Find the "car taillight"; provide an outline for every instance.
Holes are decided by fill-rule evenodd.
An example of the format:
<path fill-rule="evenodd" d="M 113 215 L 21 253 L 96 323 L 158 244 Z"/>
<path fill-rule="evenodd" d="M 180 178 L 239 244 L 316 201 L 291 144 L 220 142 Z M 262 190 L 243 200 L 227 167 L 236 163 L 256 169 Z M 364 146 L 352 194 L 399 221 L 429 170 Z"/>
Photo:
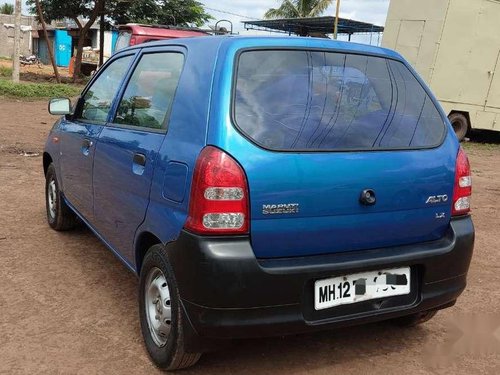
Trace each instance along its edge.
<path fill-rule="evenodd" d="M 133 35 L 130 39 L 129 44 L 129 46 L 133 46 L 137 44 L 137 38 L 134 36 Z"/>
<path fill-rule="evenodd" d="M 453 196 L 453 200 L 452 215 L 454 216 L 467 214 L 470 210 L 470 201 L 472 190 L 472 185 L 470 165 L 466 154 L 462 148 L 460 148 L 457 157 L 456 163 L 455 180 Z"/>
<path fill-rule="evenodd" d="M 248 233 L 249 223 L 248 192 L 246 177 L 240 165 L 230 156 L 221 150 L 212 146 L 208 146 L 203 149 L 198 158 L 195 166 L 191 191 L 188 217 L 185 228 L 199 234 L 241 234 Z"/>

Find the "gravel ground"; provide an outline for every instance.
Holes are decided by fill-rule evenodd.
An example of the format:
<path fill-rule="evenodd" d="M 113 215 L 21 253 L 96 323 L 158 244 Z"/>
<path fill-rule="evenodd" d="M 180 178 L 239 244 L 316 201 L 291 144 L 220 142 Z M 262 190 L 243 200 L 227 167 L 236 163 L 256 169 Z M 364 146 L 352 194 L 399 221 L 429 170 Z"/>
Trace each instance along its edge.
<path fill-rule="evenodd" d="M 0 374 L 143 374 L 159 373 L 151 363 L 143 346 L 139 328 L 137 306 L 137 280 L 86 228 L 68 233 L 57 233 L 49 229 L 45 220 L 42 165 L 41 154 L 46 135 L 55 119 L 46 113 L 46 102 L 19 102 L 0 98 Z M 408 329 L 396 328 L 386 323 L 376 324 L 315 334 L 235 342 L 230 349 L 205 355 L 196 367 L 182 372 L 184 374 L 258 373 L 295 374 L 436 374 L 500 374 L 500 344 L 490 334 L 495 328 L 499 337 L 500 280 L 499 241 L 496 236 L 500 223 L 498 198 L 500 194 L 500 146 L 471 143 L 465 145 L 471 160 L 474 177 L 473 215 L 477 231 L 476 249 L 469 275 L 469 285 L 455 307 L 441 312 L 424 326 Z M 465 332 L 460 345 L 455 345 L 449 357 L 443 357 L 462 334 L 453 327 L 455 321 L 464 315 L 478 320 L 477 324 L 490 322 L 482 337 L 479 329 L 469 329 L 472 323 L 459 323 L 459 328 Z M 486 343 L 490 344 L 481 349 L 476 344 Z"/>

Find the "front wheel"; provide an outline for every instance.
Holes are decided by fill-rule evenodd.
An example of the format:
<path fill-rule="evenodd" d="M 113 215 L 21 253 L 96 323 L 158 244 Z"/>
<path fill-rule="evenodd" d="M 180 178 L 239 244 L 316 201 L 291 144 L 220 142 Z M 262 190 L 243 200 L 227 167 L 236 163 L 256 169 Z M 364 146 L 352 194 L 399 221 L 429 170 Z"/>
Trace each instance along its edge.
<path fill-rule="evenodd" d="M 200 353 L 186 353 L 183 334 L 183 321 L 181 310 L 179 293 L 172 269 L 163 245 L 155 245 L 149 249 L 144 259 L 140 274 L 139 292 L 140 320 L 142 333 L 147 351 L 155 364 L 160 368 L 166 370 L 175 370 L 192 366 L 198 361 L 201 355 Z"/>
<path fill-rule="evenodd" d="M 47 170 L 46 177 L 45 191 L 46 201 L 46 210 L 47 220 L 50 227 L 57 231 L 64 231 L 72 229 L 77 225 L 78 219 L 74 212 L 69 208 L 65 202 L 59 189 L 59 185 L 56 176 L 55 168 L 53 164 L 50 164 Z"/>

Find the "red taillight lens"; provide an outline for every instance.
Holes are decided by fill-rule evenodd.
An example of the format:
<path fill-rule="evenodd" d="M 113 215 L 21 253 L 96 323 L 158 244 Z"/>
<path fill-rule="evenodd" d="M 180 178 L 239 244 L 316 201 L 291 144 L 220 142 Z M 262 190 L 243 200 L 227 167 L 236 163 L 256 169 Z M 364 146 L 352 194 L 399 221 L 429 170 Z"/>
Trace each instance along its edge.
<path fill-rule="evenodd" d="M 130 39 L 129 44 L 129 46 L 133 46 L 137 44 L 137 38 L 134 36 L 133 35 Z"/>
<path fill-rule="evenodd" d="M 466 154 L 461 147 L 457 156 L 456 164 L 455 181 L 453 196 L 452 216 L 467 214 L 470 210 L 470 199 L 472 191 L 472 185 L 470 165 Z"/>
<path fill-rule="evenodd" d="M 207 146 L 201 152 L 196 163 L 191 191 L 188 217 L 185 228 L 199 234 L 241 234 L 248 233 L 249 224 L 248 191 L 246 177 L 240 165 L 230 156 L 221 150 L 212 146 Z"/>

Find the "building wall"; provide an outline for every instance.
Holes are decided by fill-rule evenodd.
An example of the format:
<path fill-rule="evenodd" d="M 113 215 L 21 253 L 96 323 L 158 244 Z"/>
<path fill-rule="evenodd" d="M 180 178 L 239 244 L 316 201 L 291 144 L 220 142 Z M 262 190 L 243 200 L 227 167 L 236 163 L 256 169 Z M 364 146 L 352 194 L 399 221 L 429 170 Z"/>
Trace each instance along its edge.
<path fill-rule="evenodd" d="M 14 15 L 10 15 L 0 14 L 0 57 L 7 57 L 11 58 L 14 50 L 14 30 L 13 26 L 15 22 Z M 32 53 L 32 31 L 21 31 L 21 54 L 28 55 Z M 29 16 L 21 16 L 21 24 L 25 26 L 29 26 L 33 29 L 36 29 L 36 24 L 35 17 Z"/>
<path fill-rule="evenodd" d="M 109 59 L 114 51 L 114 44 L 116 41 L 116 37 L 113 37 L 113 35 L 118 33 L 115 31 L 104 31 L 104 56 L 105 60 Z M 100 30 L 96 29 L 97 30 L 93 30 L 92 37 L 92 48 L 99 51 Z"/>
<path fill-rule="evenodd" d="M 47 45 L 45 39 L 42 37 L 38 39 L 38 55 L 43 64 L 49 65 L 51 63 Z M 54 38 L 53 33 L 49 34 L 49 43 L 52 43 L 51 44 L 54 49 Z M 42 36 L 44 32 L 40 31 L 40 36 Z"/>
<path fill-rule="evenodd" d="M 500 130 L 500 0 L 422 0 L 418 1 L 408 0 L 391 0 L 382 46 L 397 50 L 411 63 L 431 87 L 447 113 L 454 111 L 468 112 L 473 128 Z"/>

